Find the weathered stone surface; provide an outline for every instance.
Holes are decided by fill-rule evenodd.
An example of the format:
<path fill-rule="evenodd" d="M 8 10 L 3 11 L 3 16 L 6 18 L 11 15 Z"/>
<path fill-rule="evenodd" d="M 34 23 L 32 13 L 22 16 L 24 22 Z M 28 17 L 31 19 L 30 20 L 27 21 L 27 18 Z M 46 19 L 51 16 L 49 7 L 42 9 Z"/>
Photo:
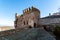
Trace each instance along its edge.
<path fill-rule="evenodd" d="M 31 27 L 35 27 L 35 26 L 37 27 L 38 25 L 40 25 L 40 22 L 39 22 L 40 20 L 39 19 L 40 19 L 40 12 L 39 9 L 36 8 L 34 7 L 28 8 L 24 10 L 22 15 L 19 15 L 17 13 L 15 14 L 15 21 L 14 21 L 14 26 L 15 28 L 23 28 L 26 27 L 27 25 L 28 27 L 31 26 Z M 28 26 L 28 25 L 30 25 Z M 29 10 L 28 10 L 29 9 Z"/>
<path fill-rule="evenodd" d="M 43 29 L 37 28 L 32 28 L 30 29 L 23 29 L 19 31 L 17 31 L 14 33 L 8 35 L 0 36 L 0 40 L 54 40 L 56 39 Z"/>

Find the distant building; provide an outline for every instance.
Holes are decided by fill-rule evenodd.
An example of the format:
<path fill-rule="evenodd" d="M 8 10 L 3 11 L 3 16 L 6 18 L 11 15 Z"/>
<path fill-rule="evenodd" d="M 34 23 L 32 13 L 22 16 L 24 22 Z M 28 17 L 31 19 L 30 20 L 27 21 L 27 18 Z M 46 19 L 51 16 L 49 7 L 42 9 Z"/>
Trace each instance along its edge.
<path fill-rule="evenodd" d="M 54 31 L 54 29 L 56 26 L 60 26 L 60 12 L 56 12 L 58 13 L 53 13 L 53 14 L 52 16 L 49 12 L 49 16 L 48 16 L 41 18 L 40 19 L 40 23 L 44 28 L 45 29 L 50 31 Z"/>
<path fill-rule="evenodd" d="M 53 13 L 53 15 L 48 14 L 50 15 L 45 17 L 44 17 L 40 19 L 41 26 L 42 25 L 51 25 L 55 26 L 53 25 L 57 26 L 56 25 L 60 26 L 60 12 L 56 12 L 58 13 Z"/>
<path fill-rule="evenodd" d="M 26 8 L 28 9 L 23 10 L 23 14 L 22 15 L 18 15 L 16 12 L 15 17 L 15 19 L 14 24 L 15 28 L 19 28 L 30 27 L 38 27 L 39 24 L 40 26 L 40 21 L 39 23 L 40 19 L 40 11 L 36 8 L 32 6 L 31 8 Z"/>

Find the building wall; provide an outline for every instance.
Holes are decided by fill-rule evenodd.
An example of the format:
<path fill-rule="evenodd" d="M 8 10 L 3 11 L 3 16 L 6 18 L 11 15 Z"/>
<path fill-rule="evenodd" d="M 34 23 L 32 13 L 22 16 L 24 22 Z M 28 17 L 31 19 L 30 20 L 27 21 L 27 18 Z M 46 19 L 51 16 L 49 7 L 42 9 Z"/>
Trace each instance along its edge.
<path fill-rule="evenodd" d="M 22 15 L 18 15 L 16 12 L 15 16 L 15 20 L 14 25 L 15 23 L 15 28 L 21 28 L 28 27 L 29 26 L 34 27 L 35 24 L 36 28 L 38 23 L 39 25 L 38 21 L 39 23 L 40 16 L 40 12 L 37 8 L 31 7 L 32 8 L 28 8 L 24 10 L 23 9 L 23 14 Z"/>
<path fill-rule="evenodd" d="M 55 24 L 60 24 L 60 18 L 46 18 L 44 19 L 40 19 L 40 23 L 43 25 Z"/>

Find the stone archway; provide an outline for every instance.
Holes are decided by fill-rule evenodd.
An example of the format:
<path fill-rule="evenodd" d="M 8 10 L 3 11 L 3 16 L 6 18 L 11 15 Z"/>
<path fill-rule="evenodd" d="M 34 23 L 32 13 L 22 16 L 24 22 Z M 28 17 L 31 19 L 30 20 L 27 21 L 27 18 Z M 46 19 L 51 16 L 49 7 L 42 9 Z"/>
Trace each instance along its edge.
<path fill-rule="evenodd" d="M 30 25 L 29 28 L 32 28 Z"/>

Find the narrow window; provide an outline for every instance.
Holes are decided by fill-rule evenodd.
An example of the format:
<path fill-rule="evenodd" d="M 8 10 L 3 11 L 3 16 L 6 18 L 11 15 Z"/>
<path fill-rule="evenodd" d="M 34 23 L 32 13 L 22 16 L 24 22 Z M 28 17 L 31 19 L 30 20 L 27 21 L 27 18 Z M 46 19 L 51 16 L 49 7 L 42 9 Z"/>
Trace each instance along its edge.
<path fill-rule="evenodd" d="M 24 20 L 24 24 L 25 26 L 25 22 Z"/>
<path fill-rule="evenodd" d="M 27 23 L 28 25 L 28 20 Z"/>

